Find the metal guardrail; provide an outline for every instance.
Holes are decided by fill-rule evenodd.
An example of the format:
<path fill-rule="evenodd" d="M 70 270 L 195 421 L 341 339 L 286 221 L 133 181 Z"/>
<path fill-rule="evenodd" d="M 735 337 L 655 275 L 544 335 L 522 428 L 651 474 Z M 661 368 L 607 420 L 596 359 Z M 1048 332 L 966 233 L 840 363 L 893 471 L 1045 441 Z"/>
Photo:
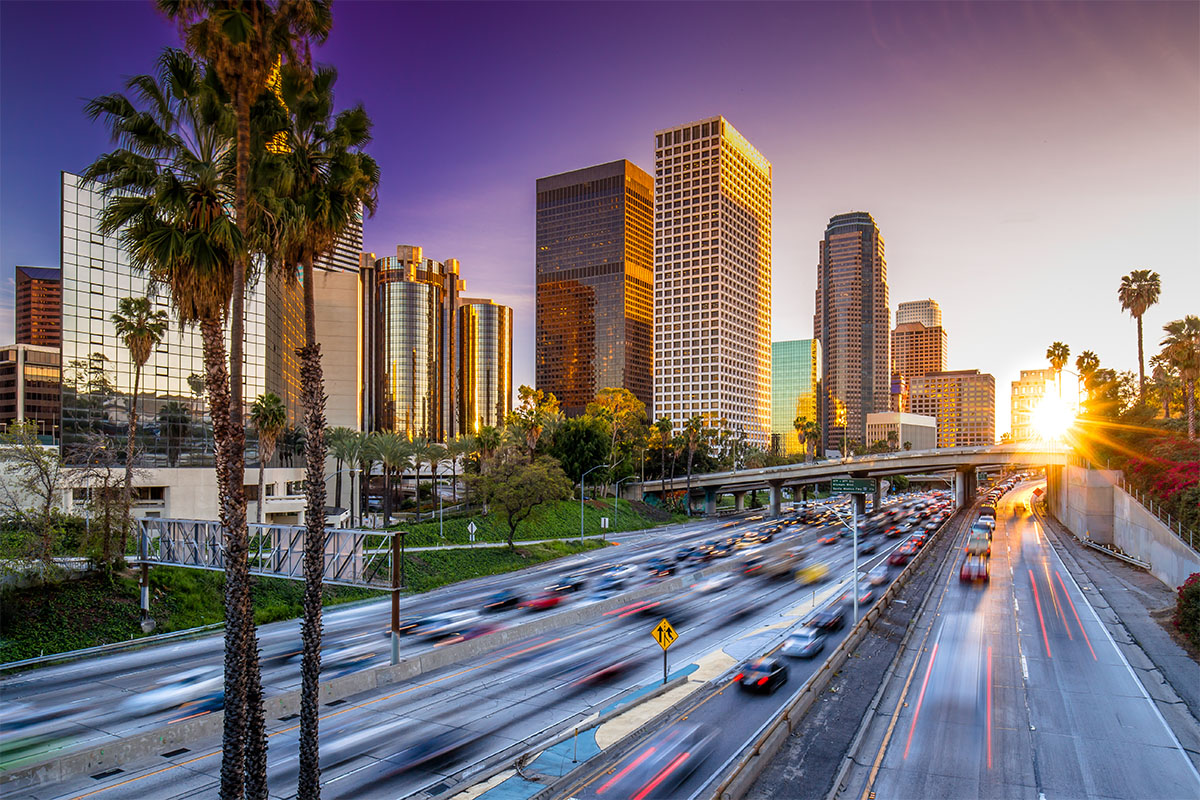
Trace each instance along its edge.
<path fill-rule="evenodd" d="M 1155 502 L 1155 498 L 1144 492 L 1137 490 L 1127 481 L 1123 474 L 1117 485 L 1147 511 L 1161 522 L 1173 533 L 1194 550 L 1200 550 L 1197 546 L 1200 542 L 1200 533 L 1193 528 L 1184 526 L 1181 519 L 1173 517 L 1169 511 L 1164 511 L 1161 502 Z"/>
<path fill-rule="evenodd" d="M 0 663 L 0 672 L 32 666 L 47 664 L 105 654 L 176 639 L 185 638 L 223 627 L 225 623 L 221 622 L 162 634 L 147 636 L 80 649 L 41 656 L 12 662 Z"/>

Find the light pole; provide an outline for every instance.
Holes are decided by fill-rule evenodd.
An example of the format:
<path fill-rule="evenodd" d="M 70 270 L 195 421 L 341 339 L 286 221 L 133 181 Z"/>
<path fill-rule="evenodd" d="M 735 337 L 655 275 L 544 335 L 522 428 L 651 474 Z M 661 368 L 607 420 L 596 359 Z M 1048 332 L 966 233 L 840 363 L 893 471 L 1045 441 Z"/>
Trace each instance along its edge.
<path fill-rule="evenodd" d="M 584 472 L 581 477 L 580 486 L 580 542 L 582 543 L 584 536 L 584 484 L 587 475 L 596 470 L 609 465 L 604 464 L 599 464 Z"/>

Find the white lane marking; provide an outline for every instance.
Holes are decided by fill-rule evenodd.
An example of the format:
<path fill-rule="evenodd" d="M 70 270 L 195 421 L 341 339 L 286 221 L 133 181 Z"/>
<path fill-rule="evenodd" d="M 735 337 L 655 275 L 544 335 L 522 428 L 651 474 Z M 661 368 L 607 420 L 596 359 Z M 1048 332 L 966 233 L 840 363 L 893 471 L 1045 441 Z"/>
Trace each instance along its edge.
<path fill-rule="evenodd" d="M 1029 680 L 1029 676 L 1026 658 L 1023 652 L 1020 656 L 1020 660 L 1023 677 L 1026 682 Z"/>
<path fill-rule="evenodd" d="M 1104 633 L 1112 648 L 1118 654 L 1130 677 L 1167 732 L 1188 769 L 1199 785 L 1200 783 L 1200 774 L 1182 746 L 1174 731 L 1166 722 L 1157 705 L 1147 692 L 1144 686 L 1137 676 L 1122 650 L 1118 647 L 1108 629 L 1101 621 L 1097 613 L 1075 579 L 1047 537 L 1046 544 L 1063 571 L 1066 571 L 1083 602 L 1087 607 L 1096 623 Z"/>

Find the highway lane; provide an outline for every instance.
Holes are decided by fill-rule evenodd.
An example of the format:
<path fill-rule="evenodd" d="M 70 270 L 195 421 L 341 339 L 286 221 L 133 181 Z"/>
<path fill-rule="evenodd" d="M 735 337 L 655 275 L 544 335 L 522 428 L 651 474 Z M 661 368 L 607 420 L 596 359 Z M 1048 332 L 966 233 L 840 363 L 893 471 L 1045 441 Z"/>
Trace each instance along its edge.
<path fill-rule="evenodd" d="M 956 798 L 1004 796 L 1094 798 L 1200 798 L 1200 778 L 1089 604 L 1030 513 L 1028 503 L 1033 487 L 1026 483 L 1001 500 L 992 548 L 990 583 L 960 584 L 956 563 L 948 566 L 940 597 L 926 612 L 937 615 L 886 736 L 877 751 L 859 754 L 858 762 L 872 765 L 865 784 L 856 783 L 842 796 L 858 798 Z"/>
<path fill-rule="evenodd" d="M 347 752 L 347 761 L 325 767 L 326 796 L 405 796 L 438 783 L 472 765 L 545 730 L 605 707 L 630 687 L 653 682 L 661 673 L 661 662 L 648 632 L 659 619 L 657 609 L 652 615 L 614 614 L 584 628 L 514 645 L 503 651 L 396 686 L 388 693 L 375 698 L 351 698 L 345 707 L 326 710 L 322 740 L 324 753 Z M 672 650 L 672 665 L 687 663 L 725 645 L 750 651 L 760 646 L 757 642 L 737 642 L 765 625 L 778 625 L 782 613 L 810 610 L 804 601 L 812 595 L 786 581 L 771 583 L 755 579 L 742 584 L 733 592 L 688 592 L 673 605 L 677 612 L 685 603 L 689 617 L 676 623 L 682 638 Z M 203 746 L 186 753 L 125 766 L 125 771 L 98 782 L 90 777 L 28 793 L 29 797 L 75 796 L 102 788 L 104 797 L 203 795 L 212 791 L 219 763 Z M 572 689 L 564 678 L 548 674 L 548 663 L 566 652 L 591 647 L 612 651 L 638 643 L 645 657 L 617 681 L 592 688 Z M 414 736 L 426 739 L 465 730 L 467 746 L 433 767 L 399 770 Z M 274 788 L 282 792 L 290 785 L 296 745 L 294 723 L 272 720 L 271 771 Z M 818 549 L 816 555 L 831 560 L 833 573 L 847 579 L 850 556 L 846 543 Z M 757 610 L 736 623 L 727 623 L 725 609 L 735 596 Z"/>

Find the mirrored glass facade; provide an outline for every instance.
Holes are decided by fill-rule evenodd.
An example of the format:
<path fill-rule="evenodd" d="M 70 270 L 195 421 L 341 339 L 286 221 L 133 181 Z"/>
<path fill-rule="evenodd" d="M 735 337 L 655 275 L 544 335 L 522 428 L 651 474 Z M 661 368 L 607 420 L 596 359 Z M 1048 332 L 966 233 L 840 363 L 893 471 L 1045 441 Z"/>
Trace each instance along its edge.
<path fill-rule="evenodd" d="M 511 308 L 484 300 L 464 299 L 458 311 L 459 340 L 461 351 L 460 418 L 465 433 L 478 433 L 483 426 L 501 426 L 512 405 L 512 347 L 513 313 Z"/>
<path fill-rule="evenodd" d="M 536 330 L 535 379 L 538 388 L 556 395 L 566 415 L 579 415 L 602 388 L 625 387 L 650 407 L 652 401 L 653 223 L 653 183 L 649 175 L 626 159 L 538 179 L 537 184 L 536 262 Z"/>
<path fill-rule="evenodd" d="M 129 354 L 117 336 L 110 319 L 121 297 L 147 296 L 147 279 L 133 270 L 117 236 L 103 236 L 99 231 L 99 215 L 105 202 L 101 194 L 72 173 L 62 173 L 62 438 L 64 458 L 70 459 L 92 430 L 115 437 L 123 453 L 134 374 Z M 138 444 L 144 467 L 212 465 L 212 432 L 203 385 L 204 371 L 199 330 L 182 329 L 174 320 L 143 369 L 138 400 Z M 263 280 L 248 291 L 246 303 L 245 396 L 247 404 L 268 388 L 266 349 L 266 294 Z M 151 296 L 154 307 L 172 313 L 166 296 Z"/>
<path fill-rule="evenodd" d="M 778 442 L 778 452 L 782 455 L 804 454 L 804 449 L 793 423 L 797 417 L 803 416 L 812 421 L 818 421 L 818 401 L 821 377 L 821 356 L 819 342 L 811 339 L 780 341 L 772 343 L 772 443 Z"/>

